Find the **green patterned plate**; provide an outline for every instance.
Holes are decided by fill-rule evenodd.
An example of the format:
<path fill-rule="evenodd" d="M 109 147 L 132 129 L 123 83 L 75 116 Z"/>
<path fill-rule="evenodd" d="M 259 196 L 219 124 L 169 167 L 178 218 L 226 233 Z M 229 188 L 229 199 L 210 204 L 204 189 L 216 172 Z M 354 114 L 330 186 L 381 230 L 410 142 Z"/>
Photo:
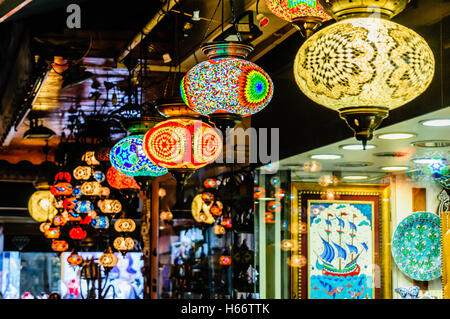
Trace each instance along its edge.
<path fill-rule="evenodd" d="M 416 212 L 403 219 L 398 226 L 394 234 L 391 247 L 393 258 L 400 270 L 410 278 L 421 281 L 428 281 L 441 277 L 441 236 L 440 217 L 435 214 L 427 212 Z"/>

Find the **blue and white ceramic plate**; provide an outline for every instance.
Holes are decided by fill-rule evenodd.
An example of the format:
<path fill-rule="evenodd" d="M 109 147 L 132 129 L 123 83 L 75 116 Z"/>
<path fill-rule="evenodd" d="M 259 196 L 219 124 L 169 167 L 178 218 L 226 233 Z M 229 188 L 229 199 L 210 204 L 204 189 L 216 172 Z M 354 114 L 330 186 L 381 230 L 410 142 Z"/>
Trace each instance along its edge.
<path fill-rule="evenodd" d="M 393 236 L 391 249 L 394 260 L 401 271 L 409 277 L 416 280 L 423 281 L 428 281 L 441 277 L 441 224 L 440 217 L 435 214 L 427 212 L 416 212 L 403 219 L 398 226 Z"/>

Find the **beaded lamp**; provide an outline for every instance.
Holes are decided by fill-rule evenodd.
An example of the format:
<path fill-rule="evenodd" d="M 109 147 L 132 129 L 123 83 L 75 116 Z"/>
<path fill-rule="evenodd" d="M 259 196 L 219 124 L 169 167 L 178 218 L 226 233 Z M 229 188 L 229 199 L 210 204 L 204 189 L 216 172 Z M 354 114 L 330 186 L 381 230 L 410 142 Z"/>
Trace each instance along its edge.
<path fill-rule="evenodd" d="M 34 192 L 30 198 L 28 202 L 28 210 L 32 218 L 38 222 L 43 222 L 51 219 L 57 214 L 57 210 L 54 206 L 55 198 L 50 191 L 46 190 L 39 190 Z"/>
<path fill-rule="evenodd" d="M 106 177 L 108 182 L 111 187 L 118 189 L 139 189 L 139 185 L 138 185 L 133 177 L 129 176 L 126 175 L 116 169 L 112 166 L 108 170 Z"/>
<path fill-rule="evenodd" d="M 249 116 L 258 112 L 268 105 L 273 95 L 273 82 L 266 72 L 255 64 L 245 59 L 253 49 L 251 45 L 238 42 L 213 42 L 204 44 L 201 48 L 208 59 L 196 65 L 186 73 L 181 82 L 181 95 L 185 103 L 193 110 L 203 115 L 209 115 L 212 121 L 219 126 L 232 126 L 241 121 L 242 117 Z"/>
<path fill-rule="evenodd" d="M 145 154 L 142 144 L 144 135 L 134 135 L 123 138 L 115 144 L 110 153 L 110 162 L 117 170 L 128 176 L 147 176 L 154 177 L 161 176 L 167 173 L 167 169 L 163 167 L 153 164 Z"/>
<path fill-rule="evenodd" d="M 222 139 L 219 133 L 210 125 L 205 122 L 201 121 L 201 115 L 190 109 L 186 106 L 180 98 L 173 98 L 159 101 L 158 106 L 158 110 L 168 119 L 157 124 L 146 133 L 143 140 L 143 146 L 146 156 L 155 164 L 166 168 L 173 174 L 179 183 L 183 183 L 192 172 L 211 163 L 217 159 L 222 152 Z"/>
<path fill-rule="evenodd" d="M 412 30 L 388 20 L 404 9 L 409 0 L 387 1 L 366 0 L 356 1 L 328 0 L 322 2 L 325 8 L 338 22 L 318 31 L 304 42 L 297 54 L 294 63 L 294 75 L 297 83 L 303 93 L 314 102 L 339 112 L 339 116 L 346 121 L 348 125 L 355 133 L 356 139 L 361 140 L 365 149 L 366 142 L 373 137 L 373 132 L 388 115 L 389 111 L 409 102 L 424 92 L 430 84 L 434 74 L 435 62 L 433 53 L 424 39 Z"/>
<path fill-rule="evenodd" d="M 284 20 L 292 23 L 306 38 L 310 36 L 320 27 L 322 23 L 331 19 L 331 18 L 326 12 L 318 1 L 319 0 L 266 0 L 266 4 L 269 10 L 275 15 Z"/>

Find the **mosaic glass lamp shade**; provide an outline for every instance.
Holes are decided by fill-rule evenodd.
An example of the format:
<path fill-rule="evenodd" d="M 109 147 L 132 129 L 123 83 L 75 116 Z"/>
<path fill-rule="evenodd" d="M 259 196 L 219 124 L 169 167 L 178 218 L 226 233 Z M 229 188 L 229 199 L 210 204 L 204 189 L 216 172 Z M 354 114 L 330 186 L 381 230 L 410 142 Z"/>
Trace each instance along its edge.
<path fill-rule="evenodd" d="M 111 187 L 118 189 L 139 189 L 139 186 L 133 177 L 124 174 L 116 169 L 113 166 L 108 169 L 106 177 L 108 182 Z"/>
<path fill-rule="evenodd" d="M 125 237 L 119 236 L 114 239 L 113 245 L 116 250 L 120 252 L 124 252 L 132 250 L 135 244 L 133 239 L 130 237 Z"/>
<path fill-rule="evenodd" d="M 143 139 L 144 135 L 133 135 L 124 138 L 115 144 L 110 153 L 110 162 L 117 170 L 128 176 L 149 176 L 154 177 L 161 176 L 167 173 L 167 169 L 163 167 L 153 164 L 145 154 L 143 147 Z"/>
<path fill-rule="evenodd" d="M 75 168 L 73 172 L 73 177 L 78 180 L 88 180 L 91 176 L 93 173 L 93 171 L 91 167 L 87 166 L 79 166 Z"/>
<path fill-rule="evenodd" d="M 66 241 L 62 240 L 53 240 L 51 246 L 52 250 L 56 252 L 62 252 L 66 251 L 69 247 L 69 245 Z"/>
<path fill-rule="evenodd" d="M 75 226 L 77 227 L 73 227 L 69 232 L 69 237 L 72 239 L 77 240 L 81 240 L 85 238 L 86 238 L 87 234 L 88 233 L 79 226 Z"/>
<path fill-rule="evenodd" d="M 60 182 L 56 184 L 52 186 L 51 185 L 50 191 L 55 197 L 62 196 L 68 196 L 72 195 L 73 187 L 70 183 L 66 182 Z"/>
<path fill-rule="evenodd" d="M 216 42 L 203 45 L 202 50 L 209 59 L 198 64 L 188 71 L 181 81 L 181 94 L 184 101 L 191 109 L 203 115 L 222 113 L 230 113 L 239 116 L 249 116 L 262 110 L 270 101 L 273 95 L 273 82 L 266 72 L 255 64 L 244 59 L 253 48 L 252 46 L 236 42 Z"/>
<path fill-rule="evenodd" d="M 218 133 L 208 124 L 199 120 L 189 119 L 179 119 L 173 118 L 157 124 L 145 134 L 143 145 L 146 156 L 154 163 L 168 169 L 198 169 L 216 160 L 222 151 L 222 139 Z"/>
<path fill-rule="evenodd" d="M 106 216 L 100 216 L 93 218 L 91 221 L 91 226 L 96 229 L 105 229 L 109 228 L 110 225 L 109 220 Z"/>
<path fill-rule="evenodd" d="M 339 21 L 319 31 L 306 40 L 297 53 L 294 63 L 294 75 L 297 83 L 303 93 L 314 102 L 339 112 L 340 117 L 345 120 L 355 133 L 357 139 L 363 141 L 363 145 L 372 138 L 373 132 L 388 115 L 389 111 L 410 102 L 425 91 L 430 84 L 434 74 L 435 62 L 433 53 L 424 39 L 412 30 L 387 19 L 399 11 L 391 10 L 389 15 L 383 6 L 395 1 L 385 1 L 377 6 L 378 17 L 368 16 L 368 7 L 360 4 L 372 1 L 354 1 L 350 3 L 345 2 L 349 7 L 340 10 L 336 17 Z M 332 12 L 337 12 L 338 0 L 330 0 Z M 398 6 L 405 1 L 397 1 Z"/>
<path fill-rule="evenodd" d="M 48 220 L 52 220 L 53 217 L 57 214 L 57 210 L 54 206 L 55 198 L 50 191 L 44 190 L 39 190 L 34 192 L 30 198 L 28 202 L 28 210 L 32 218 L 38 222 L 43 222 Z"/>
<path fill-rule="evenodd" d="M 61 232 L 59 228 L 60 227 L 51 227 L 51 226 L 44 231 L 44 237 L 50 239 L 56 239 L 60 237 Z"/>
<path fill-rule="evenodd" d="M 117 220 L 114 225 L 114 229 L 118 232 L 133 232 L 136 228 L 136 223 L 131 219 L 123 218 L 121 218 Z"/>
<path fill-rule="evenodd" d="M 317 0 L 266 0 L 266 4 L 268 8 L 273 14 L 286 21 L 290 22 L 299 29 L 300 32 L 306 37 L 310 36 L 320 27 L 322 23 L 331 19 L 331 16 L 329 16 Z"/>
<path fill-rule="evenodd" d="M 326 12 L 317 0 L 266 0 L 266 4 L 268 8 L 273 14 L 286 21 L 292 22 L 297 19 L 307 17 L 317 17 L 324 21 L 330 20 L 332 18 Z"/>

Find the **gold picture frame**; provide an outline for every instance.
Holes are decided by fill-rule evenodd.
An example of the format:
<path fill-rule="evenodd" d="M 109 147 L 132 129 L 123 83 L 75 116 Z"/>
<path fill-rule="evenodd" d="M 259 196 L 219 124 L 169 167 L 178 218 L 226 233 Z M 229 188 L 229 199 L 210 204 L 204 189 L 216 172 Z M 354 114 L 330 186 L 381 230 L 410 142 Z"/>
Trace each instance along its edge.
<path fill-rule="evenodd" d="M 390 209 L 390 188 L 388 184 L 343 184 L 336 186 L 331 186 L 323 187 L 316 183 L 293 182 L 291 186 L 291 238 L 296 244 L 297 250 L 290 253 L 293 255 L 302 256 L 302 239 L 305 235 L 300 230 L 305 227 L 300 227 L 302 220 L 301 212 L 302 208 L 302 197 L 314 195 L 325 195 L 331 191 L 336 195 L 363 196 L 370 196 L 378 198 L 378 228 L 379 244 L 377 254 L 380 270 L 379 278 L 381 285 L 379 292 L 379 298 L 384 299 L 392 299 L 391 246 L 391 237 L 390 226 L 391 222 Z M 305 267 L 291 267 L 291 299 L 303 299 L 307 298 L 304 292 L 304 280 L 302 280 L 302 273 L 305 277 Z M 292 229 L 296 229 L 300 231 L 292 231 Z"/>
<path fill-rule="evenodd" d="M 448 286 L 449 282 L 450 270 L 450 264 L 449 260 L 450 252 L 450 212 L 449 211 L 445 212 L 441 212 L 441 229 L 442 251 L 442 281 L 443 295 L 443 299 L 450 299 L 450 290 Z"/>

